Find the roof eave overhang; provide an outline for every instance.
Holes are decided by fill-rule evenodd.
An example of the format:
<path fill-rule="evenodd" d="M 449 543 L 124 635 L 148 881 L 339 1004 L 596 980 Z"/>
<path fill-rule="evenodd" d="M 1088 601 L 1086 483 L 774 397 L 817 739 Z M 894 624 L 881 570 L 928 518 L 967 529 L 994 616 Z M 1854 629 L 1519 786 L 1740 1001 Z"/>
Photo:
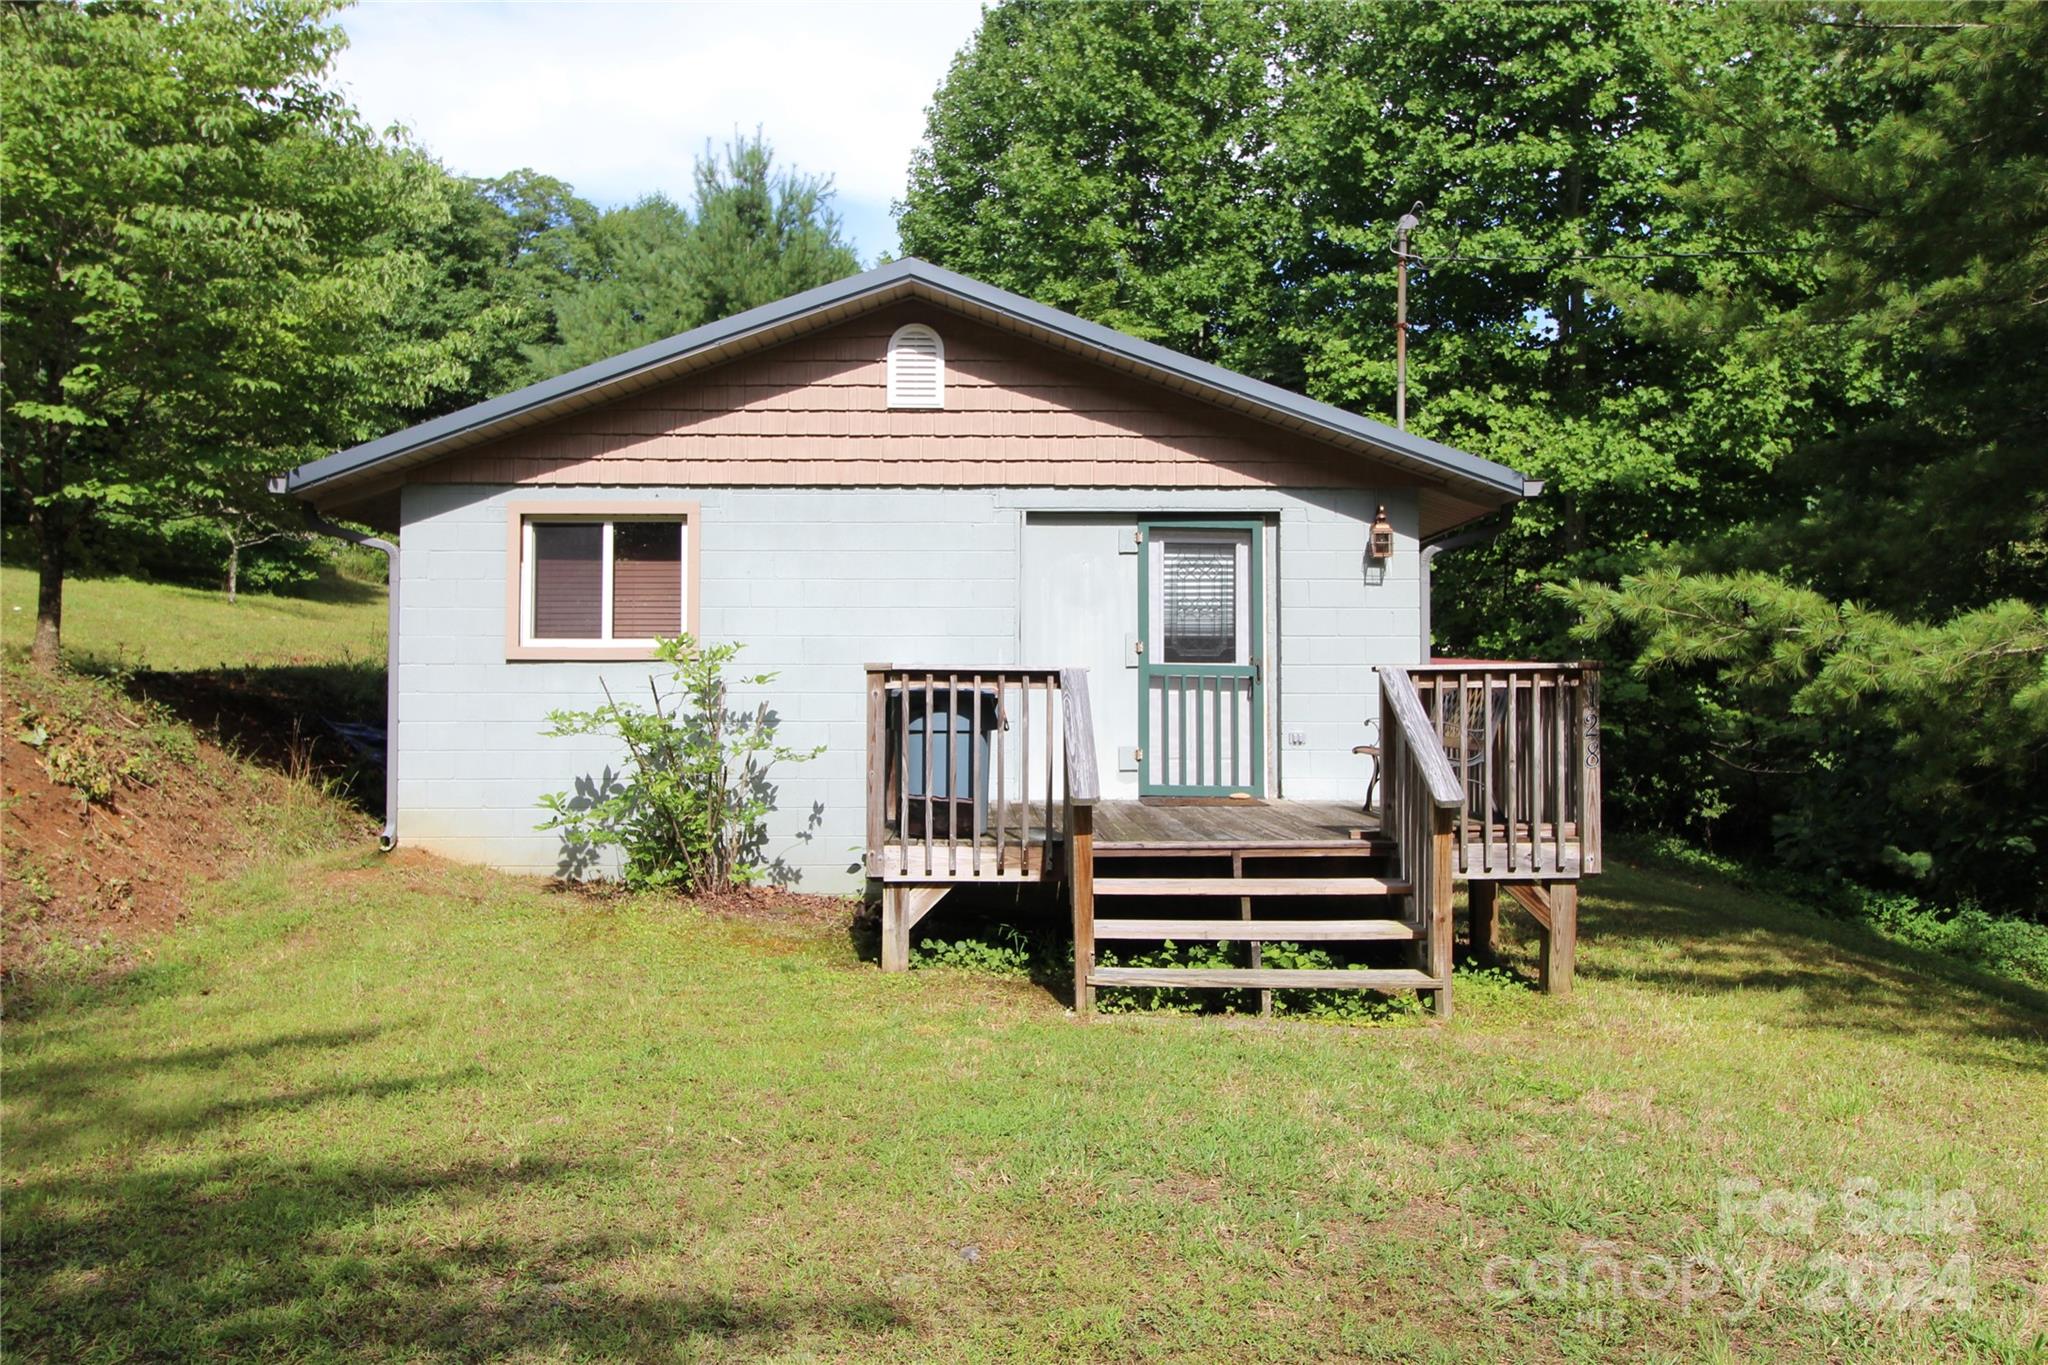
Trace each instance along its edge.
<path fill-rule="evenodd" d="M 419 464 L 730 360 L 906 298 L 920 299 L 1217 406 L 1369 456 L 1476 501 L 1499 507 L 1541 489 L 1512 469 L 1380 424 L 911 259 L 835 282 L 577 370 L 303 465 L 272 482 L 272 490 L 319 503 L 344 502 L 380 487 Z"/>

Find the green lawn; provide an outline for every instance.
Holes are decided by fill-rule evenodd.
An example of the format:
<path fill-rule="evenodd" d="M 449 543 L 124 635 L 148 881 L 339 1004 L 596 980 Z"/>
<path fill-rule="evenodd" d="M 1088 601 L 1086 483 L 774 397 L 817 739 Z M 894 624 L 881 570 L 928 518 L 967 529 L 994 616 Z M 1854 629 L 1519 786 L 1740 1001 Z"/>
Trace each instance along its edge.
<path fill-rule="evenodd" d="M 385 651 L 386 610 L 383 587 L 337 578 L 320 583 L 311 597 L 289 597 L 245 593 L 231 605 L 222 593 L 124 578 L 72 579 L 65 587 L 64 634 L 66 657 L 75 663 L 181 672 L 354 662 L 382 667 Z M 0 566 L 0 639 L 9 655 L 25 654 L 35 627 L 36 576 L 30 569 Z"/>
<path fill-rule="evenodd" d="M 1556 1002 L 1492 975 L 1460 980 L 1456 1021 L 1374 1028 L 1125 1014 L 1078 1026 L 1041 985 L 943 968 L 884 978 L 840 922 L 810 917 L 719 919 L 651 899 L 598 901 L 422 857 L 286 856 L 198 893 L 199 915 L 109 980 L 104 955 L 56 957 L 10 987 L 0 1077 L 1 1348 L 9 1359 L 1303 1358 L 1542 1359 L 2043 1359 L 2048 1332 L 2048 997 L 1706 875 L 1622 870 L 1588 885 L 1579 995 Z M 70 586 L 66 644 L 79 663 L 150 668 L 135 683 L 194 717 L 380 712 L 382 591 L 336 583 L 322 600 L 219 596 L 116 579 Z M 7 655 L 26 648 L 34 585 L 24 571 L 0 569 Z M 1866 1228 L 1848 1182 L 1891 1216 Z"/>
<path fill-rule="evenodd" d="M 1578 997 L 1557 1002 L 1487 977 L 1462 984 L 1454 1023 L 1374 1028 L 1120 1014 L 1077 1025 L 1039 985 L 943 969 L 885 978 L 831 921 L 714 918 L 652 900 L 602 902 L 420 857 L 347 854 L 284 863 L 217 888 L 208 911 L 122 984 L 19 995 L 5 1045 L 6 1348 L 19 1359 L 951 1358 L 1580 1360 L 2042 1358 L 2048 1223 L 2048 1009 L 2038 991 L 1997 984 L 1728 885 L 1625 869 L 1589 885 Z M 1837 1192 L 1864 1179 L 1894 1214 L 1892 1231 L 1863 1228 Z M 1940 1304 L 1893 1312 L 1881 1298 L 1946 1268 Z M 1822 1197 L 1806 1231 L 1792 1198 Z"/>

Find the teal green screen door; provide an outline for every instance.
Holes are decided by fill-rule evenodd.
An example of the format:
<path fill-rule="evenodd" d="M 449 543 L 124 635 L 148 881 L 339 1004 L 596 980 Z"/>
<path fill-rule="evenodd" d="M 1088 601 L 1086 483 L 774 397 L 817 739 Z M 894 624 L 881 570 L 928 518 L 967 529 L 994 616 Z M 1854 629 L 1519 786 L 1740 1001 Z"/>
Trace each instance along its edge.
<path fill-rule="evenodd" d="M 1263 572 L 1259 523 L 1248 521 L 1141 522 L 1139 588 L 1139 785 L 1144 796 L 1262 796 L 1264 771 Z"/>

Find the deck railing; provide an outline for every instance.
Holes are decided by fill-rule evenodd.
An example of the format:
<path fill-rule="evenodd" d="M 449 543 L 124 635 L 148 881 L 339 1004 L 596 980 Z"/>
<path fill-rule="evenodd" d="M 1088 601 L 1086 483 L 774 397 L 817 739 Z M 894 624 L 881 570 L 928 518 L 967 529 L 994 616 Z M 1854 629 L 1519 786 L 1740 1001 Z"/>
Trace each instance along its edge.
<path fill-rule="evenodd" d="M 1059 824 L 1060 794 L 1071 763 L 1066 696 L 1076 674 L 1055 668 L 926 669 L 880 664 L 867 666 L 867 874 L 889 882 L 942 884 L 981 881 L 1036 881 L 1045 878 Z"/>
<path fill-rule="evenodd" d="M 1572 878 L 1601 871 L 1599 665 L 1447 661 L 1408 668 L 1431 728 L 1463 791 L 1455 816 L 1456 875 L 1476 879 Z"/>
<path fill-rule="evenodd" d="M 1422 970 L 1435 979 L 1434 1000 L 1438 1015 L 1449 1015 L 1452 948 L 1453 845 L 1457 816 L 1465 801 L 1459 780 L 1426 711 L 1408 670 L 1392 667 L 1379 669 L 1382 747 L 1382 827 L 1395 841 L 1399 877 L 1410 885 L 1411 920 L 1417 931 Z"/>

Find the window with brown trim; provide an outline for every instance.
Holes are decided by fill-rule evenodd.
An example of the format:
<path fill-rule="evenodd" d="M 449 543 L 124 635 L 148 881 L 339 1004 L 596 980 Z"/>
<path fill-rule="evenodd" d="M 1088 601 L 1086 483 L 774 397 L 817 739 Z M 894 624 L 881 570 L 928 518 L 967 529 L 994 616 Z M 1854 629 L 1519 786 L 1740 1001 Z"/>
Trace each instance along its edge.
<path fill-rule="evenodd" d="M 692 595 L 691 514 L 600 514 L 592 510 L 527 507 L 513 511 L 513 545 L 517 560 L 516 633 L 508 629 L 508 645 L 515 656 L 576 657 L 579 650 L 600 658 L 651 647 L 655 640 L 691 631 Z"/>

